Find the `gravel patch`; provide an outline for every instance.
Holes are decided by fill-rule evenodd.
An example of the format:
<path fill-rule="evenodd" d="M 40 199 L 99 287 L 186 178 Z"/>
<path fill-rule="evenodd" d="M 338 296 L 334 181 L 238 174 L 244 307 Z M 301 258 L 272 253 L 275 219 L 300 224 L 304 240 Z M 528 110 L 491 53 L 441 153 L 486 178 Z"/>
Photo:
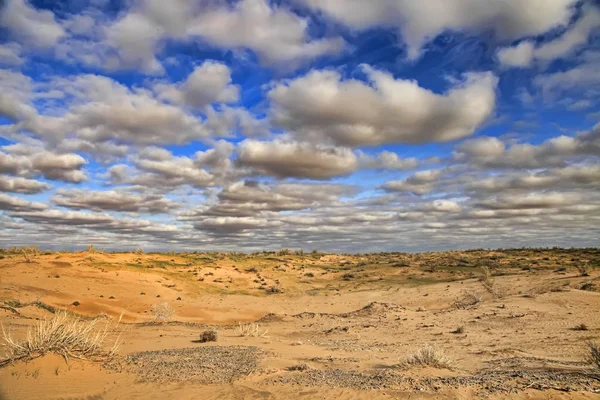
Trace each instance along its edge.
<path fill-rule="evenodd" d="M 142 352 L 132 354 L 119 361 L 117 365 L 110 365 L 115 369 L 124 370 L 138 374 L 143 380 L 155 382 L 166 381 L 170 382 L 185 381 L 192 381 L 205 384 L 222 383 L 230 382 L 250 374 L 256 370 L 264 353 L 256 347 L 236 346 L 203 346 L 199 347 Z"/>
<path fill-rule="evenodd" d="M 425 391 L 432 392 L 449 388 L 474 387 L 479 395 L 485 395 L 493 393 L 515 393 L 528 389 L 546 390 L 553 389 L 567 392 L 582 391 L 600 393 L 600 376 L 584 371 L 577 372 L 571 371 L 513 371 L 509 370 L 495 371 L 483 371 L 471 376 L 439 377 L 430 377 L 416 378 L 400 374 L 391 370 L 383 370 L 359 372 L 336 369 L 329 370 L 312 370 L 290 373 L 274 378 L 267 379 L 264 383 L 273 385 L 282 384 L 294 384 L 309 387 L 325 387 L 348 388 L 358 390 L 389 389 L 399 389 L 407 391 Z"/>

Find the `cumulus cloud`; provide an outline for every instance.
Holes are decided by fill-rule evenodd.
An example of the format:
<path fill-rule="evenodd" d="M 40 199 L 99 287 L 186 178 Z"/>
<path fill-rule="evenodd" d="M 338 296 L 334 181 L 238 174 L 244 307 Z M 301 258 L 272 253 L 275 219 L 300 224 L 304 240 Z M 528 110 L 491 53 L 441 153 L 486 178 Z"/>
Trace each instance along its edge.
<path fill-rule="evenodd" d="M 383 184 L 381 188 L 389 192 L 405 192 L 417 195 L 422 195 L 430 192 L 433 190 L 436 183 L 442 176 L 444 172 L 443 170 L 423 170 L 425 171 L 420 171 L 405 179 L 400 181 L 390 181 Z"/>
<path fill-rule="evenodd" d="M 34 194 L 49 190 L 51 186 L 43 182 L 35 180 L 18 177 L 13 177 L 2 175 L 0 175 L 0 191 L 5 192 L 19 193 L 26 194 Z"/>
<path fill-rule="evenodd" d="M 194 108 L 202 108 L 213 103 L 229 103 L 236 102 L 239 97 L 239 88 L 235 85 L 231 85 L 231 72 L 228 66 L 224 64 L 212 61 L 205 61 L 204 63 L 196 67 L 184 81 L 177 85 L 160 84 L 155 86 L 155 90 L 159 92 L 159 96 L 177 104 L 184 104 Z"/>
<path fill-rule="evenodd" d="M 557 38 L 536 47 L 534 41 L 524 41 L 512 47 L 506 47 L 499 50 L 497 54 L 499 60 L 503 65 L 511 67 L 529 67 L 533 61 L 548 62 L 568 55 L 587 43 L 589 37 L 596 29 L 600 27 L 600 11 L 596 5 L 586 4 L 581 9 L 582 16 L 565 32 Z"/>
<path fill-rule="evenodd" d="M 358 151 L 359 161 L 361 168 L 370 169 L 393 170 L 407 170 L 416 168 L 419 163 L 417 159 L 413 157 L 407 158 L 401 158 L 395 153 L 386 150 L 379 153 L 375 156 L 371 156 L 361 151 Z"/>
<path fill-rule="evenodd" d="M 16 66 L 20 66 L 24 63 L 24 59 L 21 54 L 21 47 L 16 43 L 7 43 L 3 44 L 0 44 L 0 65 Z"/>
<path fill-rule="evenodd" d="M 498 168 L 538 168 L 550 166 L 563 166 L 570 157 L 599 154 L 598 139 L 600 128 L 600 123 L 590 131 L 574 137 L 564 135 L 548 139 L 537 146 L 527 143 L 518 143 L 508 146 L 497 137 L 481 137 L 468 140 L 460 144 L 454 152 L 454 158 L 459 161 L 463 161 L 482 166 Z"/>
<path fill-rule="evenodd" d="M 39 10 L 35 8 L 25 0 L 5 0 L 0 9 L 0 27 L 5 29 L 16 39 L 26 44 L 39 47 L 52 47 L 65 33 L 63 27 L 57 22 L 52 12 L 45 10 Z"/>
<path fill-rule="evenodd" d="M 72 209 L 79 210 L 134 212 L 157 214 L 158 213 L 166 213 L 179 207 L 179 203 L 167 199 L 161 196 L 153 195 L 139 195 L 116 190 L 98 191 L 71 190 L 59 189 L 55 194 L 52 199 L 54 203 L 60 206 Z"/>
<path fill-rule="evenodd" d="M 291 177 L 317 179 L 329 179 L 333 177 L 347 175 L 355 171 L 358 167 L 358 157 L 348 148 L 325 146 L 302 142 L 276 140 L 268 142 L 247 139 L 238 146 L 237 152 L 238 156 L 237 161 L 239 165 L 251 168 L 263 174 L 282 178 Z"/>
<path fill-rule="evenodd" d="M 14 211 L 19 212 L 26 212 L 34 210 L 43 210 L 47 208 L 46 204 L 35 202 L 31 202 L 18 197 L 10 196 L 0 192 L 0 210 Z"/>
<path fill-rule="evenodd" d="M 573 193 L 530 193 L 523 195 L 501 195 L 493 199 L 482 201 L 475 204 L 475 207 L 493 209 L 533 209 L 558 207 L 577 203 L 581 199 L 580 195 Z"/>
<path fill-rule="evenodd" d="M 62 111 L 59 107 L 52 116 L 38 114 L 28 103 L 26 98 L 20 104 L 8 98 L 5 114 L 18 122 L 6 128 L 15 133 L 30 132 L 47 141 L 59 142 L 70 136 L 74 136 L 81 144 L 92 143 L 96 146 L 104 142 L 116 144 L 182 144 L 194 140 L 205 138 L 216 133 L 217 129 L 211 130 L 201 118 L 188 112 L 180 107 L 160 101 L 149 90 L 141 88 L 129 88 L 107 77 L 95 75 L 78 75 L 73 77 L 52 79 L 52 94 L 68 99 Z M 0 113 L 4 107 L 0 96 Z M 221 129 L 221 133 L 228 134 L 227 129 Z"/>
<path fill-rule="evenodd" d="M 300 137 L 316 140 L 328 139 L 335 144 L 348 146 L 375 145 L 390 143 L 418 143 L 453 140 L 469 136 L 492 115 L 495 107 L 495 90 L 498 79 L 490 73 L 479 73 L 467 74 L 462 81 L 443 94 L 437 94 L 421 87 L 415 81 L 395 79 L 387 72 L 376 70 L 368 66 L 362 66 L 369 80 L 368 84 L 357 80 L 343 80 L 338 72 L 329 70 L 313 71 L 306 75 L 277 85 L 268 93 L 272 104 L 272 116 L 275 123 L 294 132 Z"/>
<path fill-rule="evenodd" d="M 4 151 L 0 151 L 0 173 L 4 173 L 26 177 L 33 177 L 42 176 L 47 179 L 74 183 L 78 183 L 88 180 L 87 176 L 82 169 L 88 162 L 78 154 L 70 153 L 61 154 L 37 148 L 32 148 L 21 146 L 3 146 Z"/>
<path fill-rule="evenodd" d="M 571 68 L 566 69 L 562 71 L 552 72 L 536 76 L 533 82 L 534 86 L 540 91 L 545 99 L 550 101 L 565 93 L 574 93 L 581 95 L 582 91 L 586 91 L 592 89 L 597 89 L 600 85 L 600 58 L 587 60 Z"/>
<path fill-rule="evenodd" d="M 181 213 L 179 219 L 185 221 L 192 221 L 196 229 L 220 232 L 227 231 L 227 232 L 242 231 L 255 228 L 260 229 L 282 225 L 278 217 L 274 217 L 277 213 L 313 209 L 338 204 L 341 196 L 355 194 L 355 187 L 336 184 L 281 183 L 274 185 L 269 185 L 247 180 L 234 183 L 222 189 L 211 204 L 199 207 L 194 210 Z"/>
<path fill-rule="evenodd" d="M 362 30 L 382 25 L 397 28 L 401 34 L 402 39 L 407 46 L 408 58 L 417 58 L 425 44 L 446 30 L 464 31 L 475 33 L 493 31 L 500 40 L 509 41 L 523 37 L 539 35 L 551 29 L 569 22 L 576 0 L 531 0 L 527 1 L 513 0 L 498 2 L 484 2 L 477 0 L 455 0 L 418 2 L 389 0 L 362 1 L 358 0 L 299 0 L 314 9 L 321 10 L 327 15 L 353 29 Z"/>
<path fill-rule="evenodd" d="M 220 48 L 237 50 L 246 49 L 254 51 L 265 64 L 274 65 L 296 66 L 320 56 L 341 51 L 345 44 L 339 37 L 312 39 L 309 33 L 309 20 L 301 17 L 281 5 L 276 7 L 265 0 L 243 0 L 231 5 L 226 2 L 207 2 L 200 4 L 190 1 L 183 1 L 172 4 L 154 0 L 144 0 L 136 3 L 105 29 L 105 40 L 109 47 L 117 50 L 119 61 L 124 67 L 129 68 L 139 65 L 148 73 L 162 74 L 165 70 L 156 57 L 166 39 L 181 41 L 198 40 Z"/>

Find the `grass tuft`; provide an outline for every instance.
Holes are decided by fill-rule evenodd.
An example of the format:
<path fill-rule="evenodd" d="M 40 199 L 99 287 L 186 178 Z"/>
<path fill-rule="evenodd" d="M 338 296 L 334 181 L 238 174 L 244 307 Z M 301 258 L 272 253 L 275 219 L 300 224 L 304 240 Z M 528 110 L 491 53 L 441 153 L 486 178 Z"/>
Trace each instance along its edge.
<path fill-rule="evenodd" d="M 0 367 L 17 360 L 30 360 L 44 355 L 48 353 L 54 353 L 63 356 L 68 364 L 69 358 L 88 359 L 94 360 L 110 358 L 118 352 L 119 340 L 118 337 L 111 349 L 105 351 L 104 344 L 108 335 L 113 330 L 108 322 L 103 328 L 97 327 L 99 319 L 84 321 L 63 311 L 55 314 L 52 318 L 43 320 L 33 327 L 28 329 L 26 338 L 20 341 L 15 339 L 2 327 L 3 339 L 7 354 L 6 358 L 0 361 Z"/>
<path fill-rule="evenodd" d="M 430 345 L 425 345 L 409 356 L 400 364 L 406 367 L 427 366 L 442 369 L 448 369 L 452 370 L 454 367 L 454 361 L 445 355 L 442 350 Z"/>
<path fill-rule="evenodd" d="M 244 337 L 266 337 L 267 333 L 268 333 L 268 329 L 261 332 L 260 325 L 256 323 L 252 323 L 244 324 L 238 323 L 238 325 L 234 331 L 235 336 Z"/>
<path fill-rule="evenodd" d="M 596 342 L 591 341 L 588 343 L 588 347 L 589 353 L 587 357 L 587 361 L 595 367 L 595 368 L 600 369 L 600 345 Z"/>

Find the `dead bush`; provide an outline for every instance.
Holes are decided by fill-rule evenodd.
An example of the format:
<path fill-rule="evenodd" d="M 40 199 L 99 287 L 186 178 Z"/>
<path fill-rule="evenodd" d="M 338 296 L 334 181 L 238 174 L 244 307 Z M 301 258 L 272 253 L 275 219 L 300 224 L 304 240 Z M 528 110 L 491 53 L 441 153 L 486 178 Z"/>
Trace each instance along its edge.
<path fill-rule="evenodd" d="M 589 341 L 588 346 L 589 353 L 587 357 L 587 361 L 595 367 L 595 368 L 600 369 L 600 345 L 596 342 L 590 342 Z"/>
<path fill-rule="evenodd" d="M 212 342 L 216 342 L 217 340 L 217 332 L 214 330 L 207 330 L 203 332 L 202 332 L 200 336 L 198 341 L 201 343 Z"/>
<path fill-rule="evenodd" d="M 442 369 L 448 369 L 452 370 L 454 366 L 454 362 L 444 354 L 442 350 L 430 345 L 425 345 L 409 356 L 400 364 L 405 367 L 426 366 Z"/>
<path fill-rule="evenodd" d="M 85 321 L 71 315 L 63 311 L 55 314 L 49 319 L 45 319 L 39 322 L 35 326 L 28 329 L 26 338 L 22 340 L 16 340 L 2 327 L 4 343 L 7 353 L 7 357 L 0 361 L 0 367 L 16 360 L 30 360 L 44 355 L 48 353 L 54 353 L 63 356 L 67 362 L 72 358 L 97 360 L 110 358 L 118 352 L 119 339 L 118 338 L 110 349 L 105 350 L 104 345 L 107 337 L 116 327 L 112 327 L 108 321 L 102 329 L 97 326 L 100 319 Z"/>
<path fill-rule="evenodd" d="M 234 331 L 235 336 L 244 337 L 266 337 L 268 330 L 261 331 L 260 325 L 256 323 L 252 323 L 244 324 L 238 323 L 238 325 Z"/>
<path fill-rule="evenodd" d="M 153 304 L 152 311 L 154 315 L 154 322 L 165 322 L 171 320 L 174 314 L 174 311 L 168 302 L 162 302 L 164 303 Z"/>

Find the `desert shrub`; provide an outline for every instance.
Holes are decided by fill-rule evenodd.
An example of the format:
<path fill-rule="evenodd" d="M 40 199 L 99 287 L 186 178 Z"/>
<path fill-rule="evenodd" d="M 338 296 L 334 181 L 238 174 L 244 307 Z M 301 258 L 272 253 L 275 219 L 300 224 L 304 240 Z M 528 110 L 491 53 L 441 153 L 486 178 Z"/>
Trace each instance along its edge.
<path fill-rule="evenodd" d="M 281 249 L 275 254 L 278 256 L 287 256 L 292 254 L 292 252 L 288 249 Z"/>
<path fill-rule="evenodd" d="M 439 349 L 430 345 L 425 345 L 409 356 L 400 364 L 406 367 L 419 366 L 426 366 L 443 369 L 453 369 L 454 362 L 449 358 Z"/>
<path fill-rule="evenodd" d="M 290 371 L 306 371 L 311 369 L 310 366 L 304 363 L 300 363 L 302 364 L 298 364 L 291 366 L 287 367 L 287 370 Z"/>
<path fill-rule="evenodd" d="M 581 323 L 572 328 L 572 330 L 581 331 L 587 331 L 589 329 L 587 325 L 583 323 Z"/>
<path fill-rule="evenodd" d="M 168 302 L 162 302 L 164 303 L 153 304 L 152 311 L 154 315 L 154 321 L 157 322 L 159 321 L 164 322 L 169 321 L 173 317 L 174 311 Z"/>
<path fill-rule="evenodd" d="M 20 341 L 16 340 L 2 328 L 4 343 L 7 353 L 7 358 L 0 361 L 0 365 L 4 365 L 10 362 L 21 359 L 30 360 L 42 356 L 47 353 L 54 353 L 63 356 L 68 363 L 69 358 L 90 359 L 94 360 L 109 358 L 118 352 L 118 338 L 109 350 L 104 350 L 104 344 L 108 335 L 114 328 L 108 323 L 102 328 L 97 327 L 99 319 L 87 321 L 74 317 L 63 311 L 56 314 L 49 319 L 45 319 L 39 322 L 35 326 L 28 329 L 26 338 Z"/>
<path fill-rule="evenodd" d="M 95 253 L 96 251 L 96 249 L 94 245 L 90 244 L 90 246 L 89 244 L 86 251 L 91 253 Z"/>
<path fill-rule="evenodd" d="M 278 293 L 282 293 L 283 291 L 282 289 L 277 286 L 270 286 L 270 287 L 266 289 L 267 293 L 275 294 Z"/>
<path fill-rule="evenodd" d="M 595 368 L 600 369 L 600 345 L 596 342 L 590 342 L 589 341 L 588 346 L 589 353 L 587 357 L 587 361 L 595 367 Z"/>
<path fill-rule="evenodd" d="M 216 342 L 217 340 L 217 332 L 214 330 L 207 330 L 201 333 L 198 341 L 201 343 L 212 342 Z"/>
<path fill-rule="evenodd" d="M 464 333 L 465 330 L 463 326 L 460 326 L 455 329 L 456 330 L 451 331 L 451 333 L 456 334 L 460 334 Z"/>
<path fill-rule="evenodd" d="M 134 255 L 135 254 L 139 254 L 138 255 L 144 254 L 144 252 L 143 248 L 139 247 L 133 250 Z"/>
<path fill-rule="evenodd" d="M 260 325 L 256 323 L 252 323 L 244 324 L 238 323 L 238 325 L 234 331 L 235 336 L 244 337 L 267 337 L 268 329 L 261 332 Z"/>
<path fill-rule="evenodd" d="M 581 277 L 587 277 L 589 276 L 590 268 L 588 263 L 583 262 L 580 264 L 576 265 L 576 267 Z"/>
<path fill-rule="evenodd" d="M 482 274 L 479 279 L 482 285 L 486 291 L 487 291 L 495 297 L 498 297 L 498 292 L 493 278 L 490 269 L 486 266 L 482 266 L 481 269 L 482 270 Z"/>
<path fill-rule="evenodd" d="M 481 296 L 476 295 L 472 293 L 466 293 L 468 292 L 464 293 L 463 298 L 454 303 L 456 308 L 462 309 L 466 309 L 475 306 L 481 302 Z"/>

